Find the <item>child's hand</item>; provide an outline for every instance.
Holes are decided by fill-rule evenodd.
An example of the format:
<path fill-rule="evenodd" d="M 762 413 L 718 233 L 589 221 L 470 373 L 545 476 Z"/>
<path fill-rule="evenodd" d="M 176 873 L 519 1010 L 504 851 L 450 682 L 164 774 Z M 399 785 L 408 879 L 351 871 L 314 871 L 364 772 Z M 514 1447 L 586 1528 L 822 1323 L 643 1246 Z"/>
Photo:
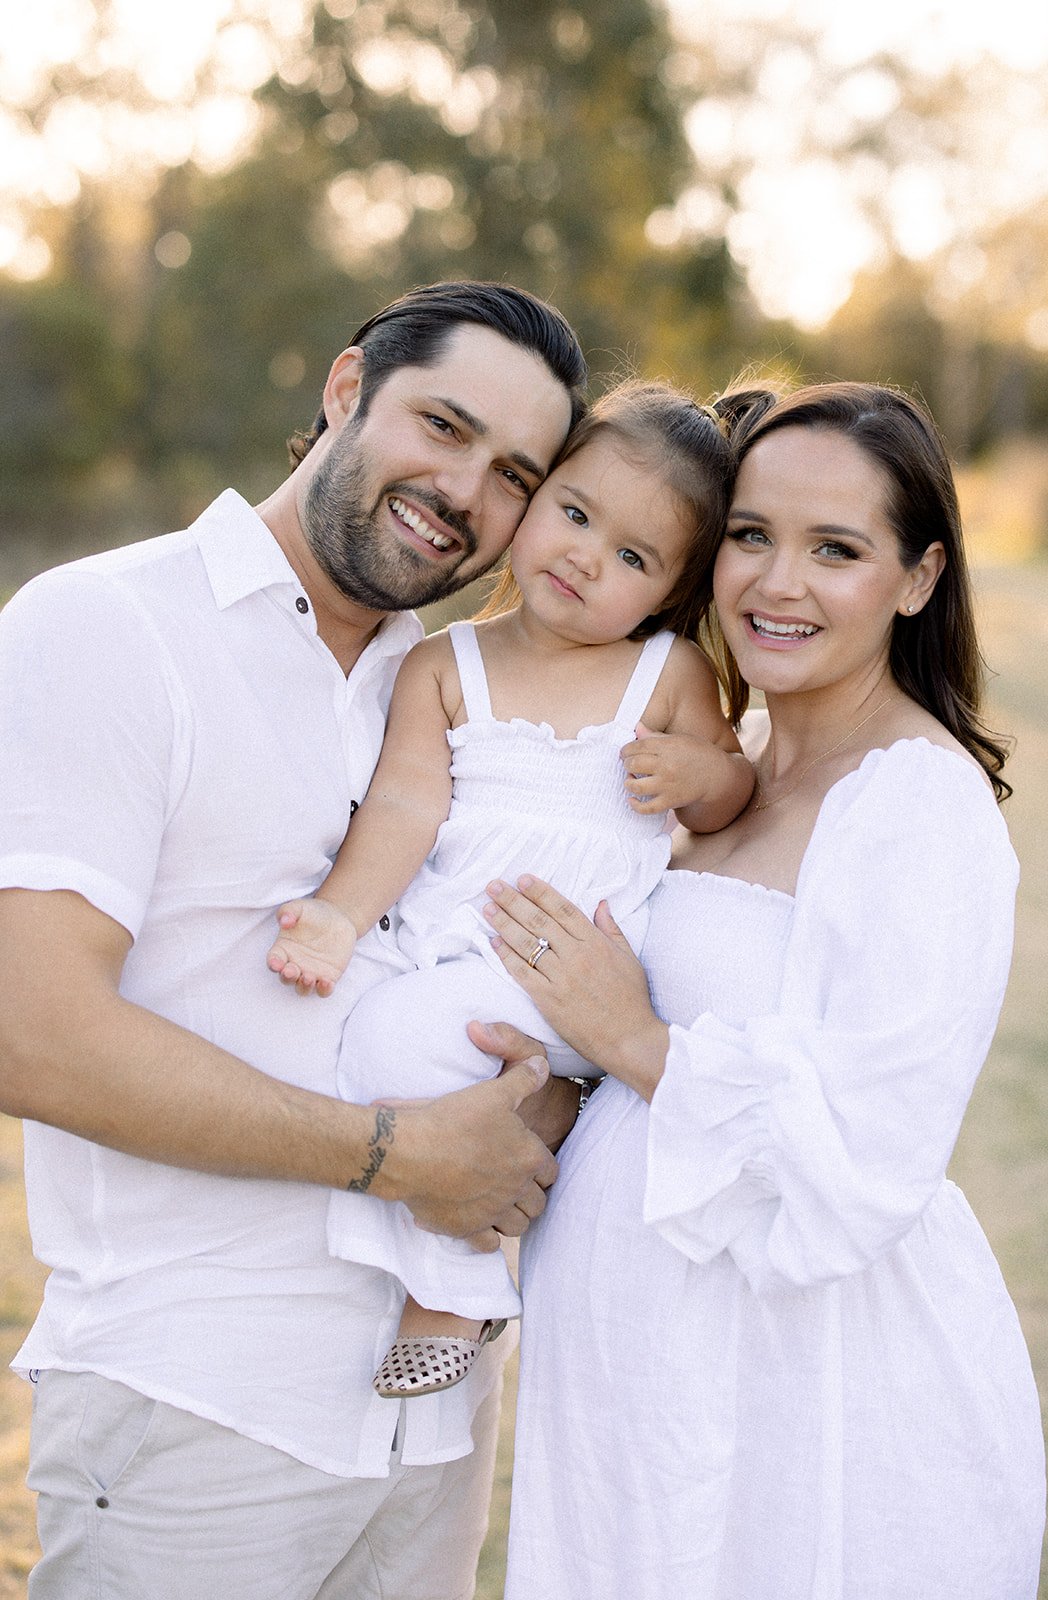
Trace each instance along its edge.
<path fill-rule="evenodd" d="M 299 994 L 315 993 L 324 997 L 329 996 L 352 956 L 357 936 L 353 922 L 330 901 L 313 898 L 293 900 L 282 906 L 277 914 L 281 932 L 268 953 L 267 966 L 286 983 L 295 985 Z"/>
<path fill-rule="evenodd" d="M 693 735 L 653 733 L 641 724 L 637 724 L 637 739 L 621 748 L 620 755 L 626 770 L 625 788 L 631 808 L 636 812 L 646 814 L 679 808 L 701 800 L 709 787 L 711 753 L 715 758 L 720 755 L 709 741 Z"/>

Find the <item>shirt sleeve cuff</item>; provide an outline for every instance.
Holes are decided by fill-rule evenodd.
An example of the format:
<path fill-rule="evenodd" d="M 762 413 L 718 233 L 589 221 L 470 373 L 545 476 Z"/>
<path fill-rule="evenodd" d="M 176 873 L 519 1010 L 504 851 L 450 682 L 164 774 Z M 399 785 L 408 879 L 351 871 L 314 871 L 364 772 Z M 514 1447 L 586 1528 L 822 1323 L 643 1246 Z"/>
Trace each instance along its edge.
<path fill-rule="evenodd" d="M 134 940 L 138 937 L 144 917 L 144 908 L 137 897 L 124 885 L 84 863 L 75 859 L 41 855 L 24 854 L 0 857 L 0 887 L 27 889 L 37 891 L 68 890 L 79 894 L 97 909 L 124 927 Z"/>

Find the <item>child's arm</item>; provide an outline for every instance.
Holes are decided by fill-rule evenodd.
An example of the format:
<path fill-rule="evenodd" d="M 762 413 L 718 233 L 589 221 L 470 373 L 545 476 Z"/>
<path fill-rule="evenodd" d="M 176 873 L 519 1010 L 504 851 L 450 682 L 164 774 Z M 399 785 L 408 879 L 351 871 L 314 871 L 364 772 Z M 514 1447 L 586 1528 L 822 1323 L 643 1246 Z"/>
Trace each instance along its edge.
<path fill-rule="evenodd" d="M 713 832 L 729 824 L 748 803 L 754 784 L 754 772 L 723 713 L 715 676 L 700 648 L 689 641 L 677 639 L 646 715 L 654 726 L 638 724 L 637 738 L 620 751 L 627 773 L 626 785 L 632 808 L 642 814 L 672 809 L 681 823 L 695 833 Z"/>
<path fill-rule="evenodd" d="M 420 642 L 406 657 L 395 683 L 381 755 L 365 799 L 357 811 L 329 875 L 312 899 L 295 900 L 281 907 L 278 916 L 281 931 L 268 956 L 268 966 L 302 991 L 328 995 L 348 963 L 357 940 L 390 908 L 421 867 L 451 806 L 450 751 L 446 735 L 451 722 L 443 700 L 441 668 L 451 650 L 446 640 L 440 637 Z"/>

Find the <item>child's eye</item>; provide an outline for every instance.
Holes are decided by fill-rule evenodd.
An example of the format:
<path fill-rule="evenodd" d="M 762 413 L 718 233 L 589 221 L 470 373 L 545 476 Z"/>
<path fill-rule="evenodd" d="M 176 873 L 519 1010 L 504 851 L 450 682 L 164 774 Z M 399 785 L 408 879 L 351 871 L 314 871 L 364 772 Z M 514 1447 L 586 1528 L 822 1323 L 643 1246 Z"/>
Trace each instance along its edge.
<path fill-rule="evenodd" d="M 579 507 L 569 504 L 564 507 L 565 514 L 569 520 L 575 525 L 579 527 L 584 527 L 588 526 L 588 519 L 583 511 Z"/>
<path fill-rule="evenodd" d="M 638 570 L 644 571 L 644 565 L 642 557 L 636 552 L 628 548 L 622 548 L 617 553 L 620 559 L 626 564 Z"/>

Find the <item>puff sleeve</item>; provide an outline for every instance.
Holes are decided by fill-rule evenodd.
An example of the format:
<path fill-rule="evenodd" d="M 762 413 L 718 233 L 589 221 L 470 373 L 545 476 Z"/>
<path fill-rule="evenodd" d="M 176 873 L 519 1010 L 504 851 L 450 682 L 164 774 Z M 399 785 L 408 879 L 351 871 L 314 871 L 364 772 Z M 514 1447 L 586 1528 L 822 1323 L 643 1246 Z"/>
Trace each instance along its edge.
<path fill-rule="evenodd" d="M 942 1182 L 972 1088 L 993 1037 L 1010 966 L 1017 864 L 992 794 L 976 767 L 954 753 L 918 739 L 873 752 L 827 795 L 801 868 L 778 1009 L 737 1029 L 706 1013 L 689 1028 L 672 1026 L 665 1073 L 651 1102 L 644 1218 L 672 1245 L 699 1263 L 726 1250 L 756 1292 L 821 1283 L 863 1270 L 910 1230 Z"/>

